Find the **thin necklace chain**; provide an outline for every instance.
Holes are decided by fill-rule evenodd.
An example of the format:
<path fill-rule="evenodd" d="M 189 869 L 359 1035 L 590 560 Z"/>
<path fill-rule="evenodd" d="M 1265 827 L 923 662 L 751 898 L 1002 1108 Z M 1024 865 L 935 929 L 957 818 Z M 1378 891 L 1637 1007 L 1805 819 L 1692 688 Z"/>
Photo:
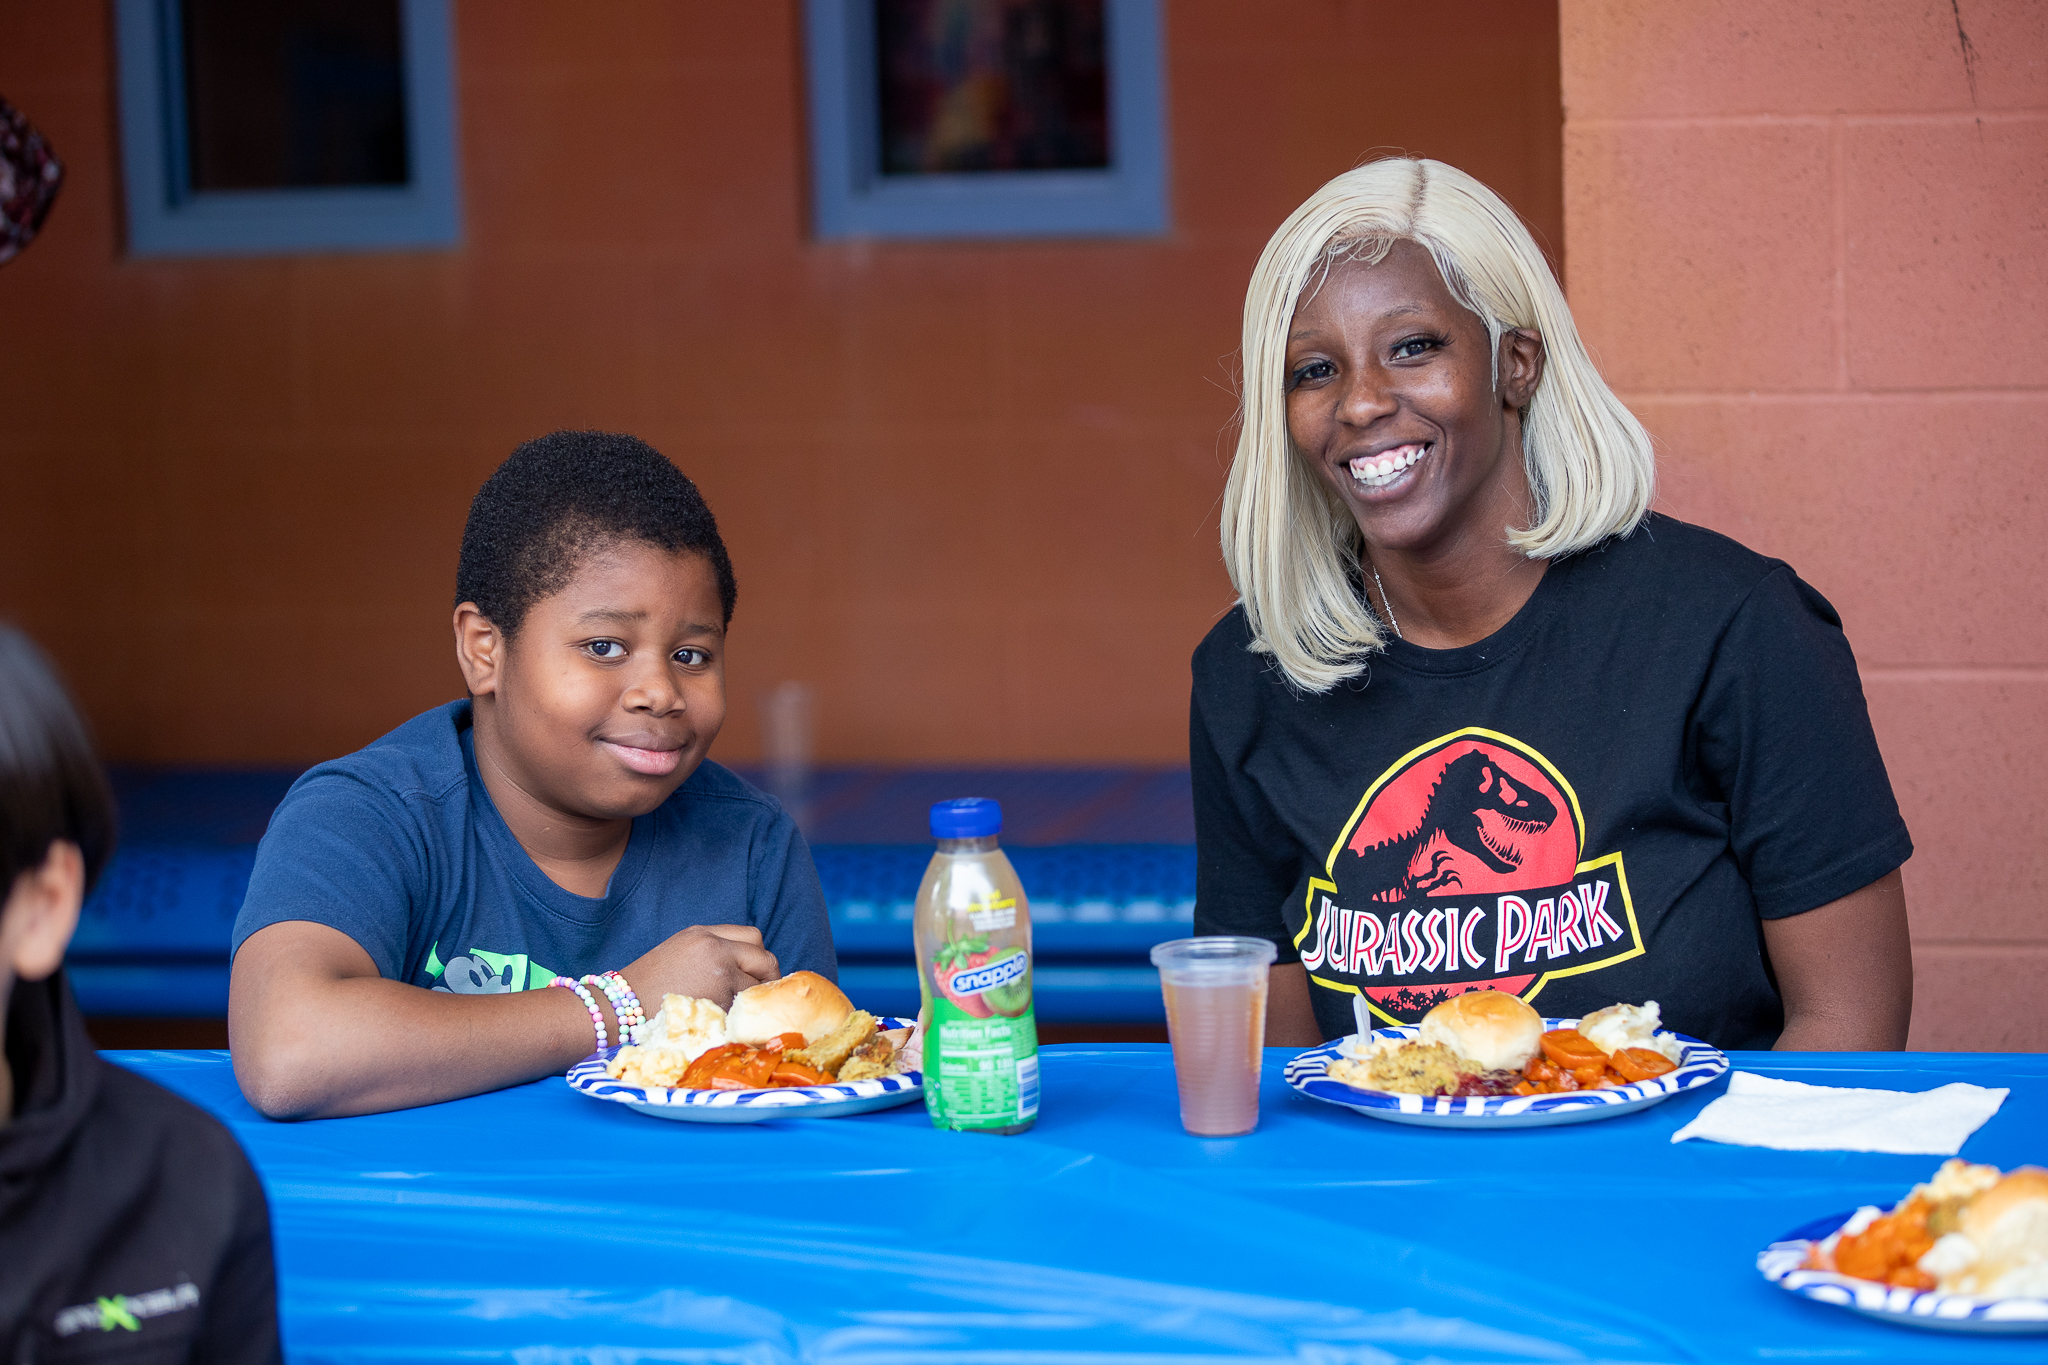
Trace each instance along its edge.
<path fill-rule="evenodd" d="M 1376 586 L 1379 590 L 1381 601 L 1389 623 L 1398 639 L 1405 639 L 1391 610 L 1391 605 L 1377 571 L 1376 567 L 1369 563 Z"/>

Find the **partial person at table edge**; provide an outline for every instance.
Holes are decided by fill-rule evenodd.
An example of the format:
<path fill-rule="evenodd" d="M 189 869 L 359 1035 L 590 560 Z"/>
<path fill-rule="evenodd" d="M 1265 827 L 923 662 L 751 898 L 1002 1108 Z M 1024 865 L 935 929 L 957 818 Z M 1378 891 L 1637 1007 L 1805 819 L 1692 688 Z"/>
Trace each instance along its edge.
<path fill-rule="evenodd" d="M 477 492 L 462 533 L 452 623 L 456 656 L 469 695 L 420 715 L 358 752 L 311 768 L 288 791 L 263 838 L 234 932 L 228 1030 L 237 1079 L 252 1105 L 273 1118 L 376 1112 L 452 1099 L 562 1073 L 598 1048 L 625 1042 L 670 992 L 728 1005 L 737 991 L 800 969 L 837 979 L 826 903 L 807 844 L 781 804 L 706 757 L 725 720 L 724 676 L 737 581 L 714 517 L 693 482 L 658 451 L 629 435 L 564 430 L 520 445 Z"/>
<path fill-rule="evenodd" d="M 1833 606 L 1782 562 L 1655 511 L 1651 438 L 1598 374 L 1545 259 L 1513 209 L 1473 178 L 1437 161 L 1389 157 L 1338 176 L 1313 194 L 1273 235 L 1252 274 L 1243 321 L 1241 428 L 1222 510 L 1223 555 L 1239 600 L 1194 652 L 1190 734 L 1198 845 L 1197 933 L 1259 935 L 1280 949 L 1269 983 L 1268 1044 L 1310 1045 L 1369 1024 L 1411 1023 L 1450 995 L 1488 986 L 1517 994 L 1553 1018 L 1655 999 L 1668 1026 L 1726 1048 L 1897 1049 L 1907 1040 L 1913 974 L 1900 868 L 1913 851 L 1874 737 L 1852 652 Z"/>
<path fill-rule="evenodd" d="M 0 1356 L 9 1361 L 99 1358 L 271 1363 L 280 1358 L 269 1202 L 247 1158 L 223 1122 L 158 1084 L 98 1057 L 61 966 L 84 901 L 114 851 L 114 803 L 82 719 L 49 664 L 19 630 L 0 624 L 0 1027 Z"/>

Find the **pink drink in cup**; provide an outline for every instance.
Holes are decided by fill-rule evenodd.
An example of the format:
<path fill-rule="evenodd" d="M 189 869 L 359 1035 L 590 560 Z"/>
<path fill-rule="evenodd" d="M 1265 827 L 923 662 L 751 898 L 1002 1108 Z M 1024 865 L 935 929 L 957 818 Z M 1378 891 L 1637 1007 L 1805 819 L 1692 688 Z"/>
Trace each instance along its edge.
<path fill-rule="evenodd" d="M 1160 972 L 1184 1129 L 1194 1135 L 1224 1136 L 1248 1133 L 1256 1127 L 1269 968 L 1278 953 L 1270 941 L 1244 937 L 1214 936 L 1171 941 L 1152 948 L 1151 959 Z"/>

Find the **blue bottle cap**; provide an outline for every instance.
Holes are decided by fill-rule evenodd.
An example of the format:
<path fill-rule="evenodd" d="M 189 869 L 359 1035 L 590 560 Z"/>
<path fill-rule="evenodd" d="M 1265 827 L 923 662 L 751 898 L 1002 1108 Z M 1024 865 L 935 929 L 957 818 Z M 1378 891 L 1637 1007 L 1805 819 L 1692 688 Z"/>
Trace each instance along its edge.
<path fill-rule="evenodd" d="M 1002 824 L 1001 808 L 996 800 L 984 798 L 963 798 L 934 803 L 930 810 L 930 829 L 932 837 L 942 839 L 979 838 L 994 836 L 1000 831 Z"/>

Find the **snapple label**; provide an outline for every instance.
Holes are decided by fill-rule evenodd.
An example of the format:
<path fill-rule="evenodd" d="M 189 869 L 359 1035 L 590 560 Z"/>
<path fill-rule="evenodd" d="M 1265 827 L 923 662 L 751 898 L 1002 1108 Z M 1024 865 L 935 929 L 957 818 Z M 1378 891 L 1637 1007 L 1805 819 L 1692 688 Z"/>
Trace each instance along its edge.
<path fill-rule="evenodd" d="M 913 921 L 926 1032 L 923 1045 L 924 1096 L 935 1127 L 1005 1134 L 1023 1132 L 1035 1121 L 1039 1094 L 1028 901 L 1011 864 L 996 843 L 1001 811 L 995 802 L 979 799 L 935 804 L 931 824 L 939 844 L 920 887 Z"/>

